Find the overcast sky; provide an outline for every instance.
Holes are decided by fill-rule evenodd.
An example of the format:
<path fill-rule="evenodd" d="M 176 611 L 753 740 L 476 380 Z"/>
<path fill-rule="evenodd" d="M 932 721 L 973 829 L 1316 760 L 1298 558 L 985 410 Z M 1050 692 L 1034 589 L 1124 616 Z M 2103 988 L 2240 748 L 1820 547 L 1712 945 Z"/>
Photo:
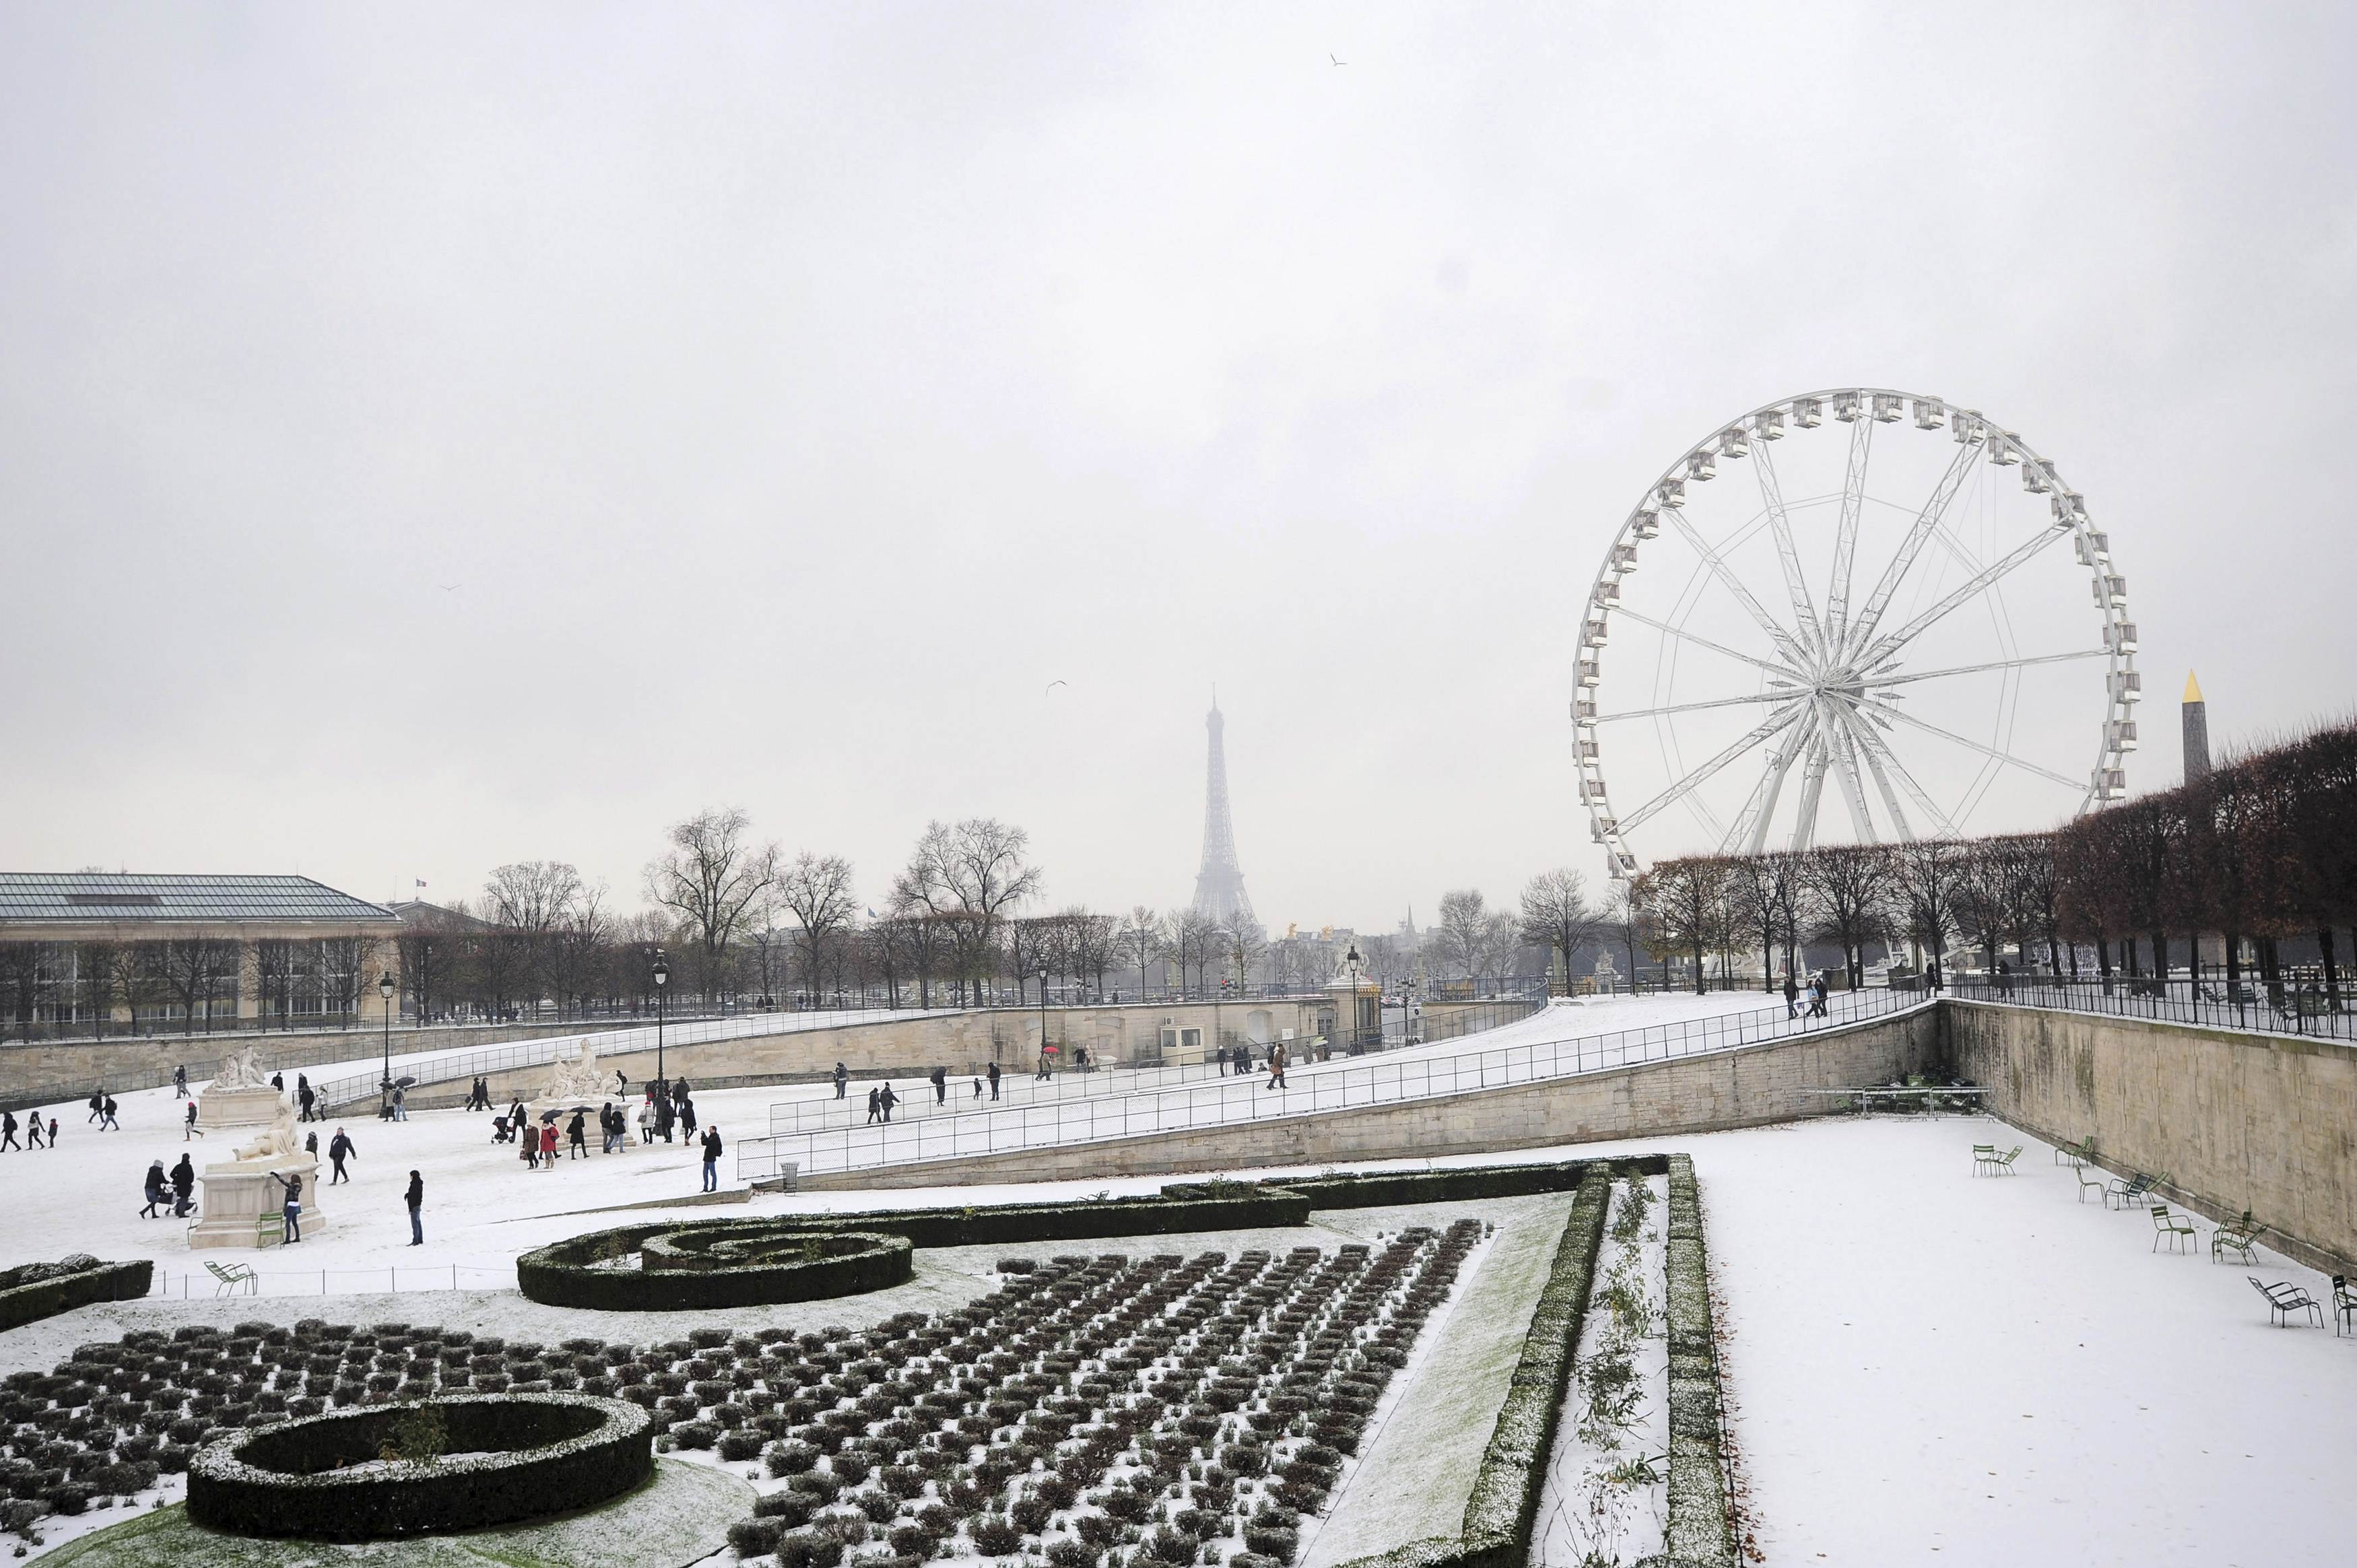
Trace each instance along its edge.
<path fill-rule="evenodd" d="M 2348 482 L 2357 271 L 2351 10 L 2325 5 L 787 6 L 37 5 L 8 0 L 0 33 L 0 865 L 305 873 L 366 897 L 469 895 L 504 860 L 571 859 L 631 907 L 664 824 L 707 804 L 739 804 L 785 846 L 847 854 L 871 903 L 928 818 L 994 814 L 1030 830 L 1053 904 L 1183 903 L 1200 851 L 1203 714 L 1218 683 L 1246 884 L 1265 920 L 1386 927 L 1459 885 L 1504 899 L 1535 869 L 1599 865 L 1572 786 L 1567 703 L 1579 605 L 1629 505 L 1683 448 L 1749 407 L 1818 386 L 1888 384 L 1978 406 L 2060 463 L 2115 541 L 2153 688 L 2132 785 L 2176 780 L 2176 689 L 2198 667 L 2222 738 L 2345 711 L 2357 648 Z"/>

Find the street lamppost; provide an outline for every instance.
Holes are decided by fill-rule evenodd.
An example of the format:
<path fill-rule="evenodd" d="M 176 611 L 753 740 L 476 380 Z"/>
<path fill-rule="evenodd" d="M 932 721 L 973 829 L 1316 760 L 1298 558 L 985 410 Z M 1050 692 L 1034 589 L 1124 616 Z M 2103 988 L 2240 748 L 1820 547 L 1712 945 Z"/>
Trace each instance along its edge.
<path fill-rule="evenodd" d="M 381 1112 L 384 1109 L 391 1093 L 389 1039 L 393 1001 L 397 988 L 389 972 L 381 974 L 379 986 L 380 995 L 384 1008 L 382 1072 L 381 1085 Z"/>
<path fill-rule="evenodd" d="M 1041 1034 L 1040 1061 L 1044 1069 L 1047 1059 L 1048 1033 L 1047 1012 L 1049 971 L 1043 963 L 1037 972 L 1039 987 Z"/>
<path fill-rule="evenodd" d="M 1345 961 L 1351 988 L 1352 1022 L 1349 1047 L 1351 1054 L 1358 1054 L 1362 1047 L 1364 1028 L 1359 985 L 1361 956 L 1353 942 L 1347 950 Z"/>
<path fill-rule="evenodd" d="M 663 1052 L 663 1030 L 666 1013 L 667 983 L 671 975 L 666 955 L 657 947 L 652 959 L 651 977 L 657 990 L 659 1008 L 658 1024 L 658 1081 L 664 1080 Z"/>

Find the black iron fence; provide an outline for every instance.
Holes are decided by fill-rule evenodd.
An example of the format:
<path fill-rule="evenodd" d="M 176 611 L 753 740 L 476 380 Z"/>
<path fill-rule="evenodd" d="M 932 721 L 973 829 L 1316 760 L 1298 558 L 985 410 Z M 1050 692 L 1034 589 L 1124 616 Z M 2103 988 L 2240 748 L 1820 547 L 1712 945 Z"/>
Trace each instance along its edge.
<path fill-rule="evenodd" d="M 2111 977 L 1996 976 L 1975 975 L 1952 979 L 1947 993 L 1958 998 L 2062 1011 L 2276 1034 L 2357 1040 L 2357 997 L 2345 978 L 2335 984 L 2316 972 L 2288 975 L 2272 983 L 2248 976 L 2231 985 L 2223 976 L 2162 979 L 2115 974 Z"/>

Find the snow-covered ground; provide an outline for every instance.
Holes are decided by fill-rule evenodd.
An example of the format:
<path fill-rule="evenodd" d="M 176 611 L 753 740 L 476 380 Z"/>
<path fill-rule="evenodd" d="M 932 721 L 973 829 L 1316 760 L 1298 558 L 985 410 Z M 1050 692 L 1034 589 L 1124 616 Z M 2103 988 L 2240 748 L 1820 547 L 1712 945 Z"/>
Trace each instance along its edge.
<path fill-rule="evenodd" d="M 1650 1150 L 1687 1150 L 1695 1159 L 1716 1283 L 1726 1304 L 1727 1379 L 1754 1527 L 1768 1563 L 2287 1565 L 2346 1562 L 2356 1511 L 2347 1500 L 2357 1461 L 2357 1341 L 2318 1327 L 2275 1328 L 2244 1275 L 2291 1281 L 2329 1300 L 2323 1277 L 2263 1251 L 2259 1267 L 2211 1263 L 2206 1222 L 2192 1255 L 2154 1254 L 2148 1219 L 2076 1202 L 2076 1183 L 2033 1142 L 2011 1178 L 1973 1177 L 1970 1145 L 2015 1135 L 1983 1119 L 1846 1121 L 1493 1155 L 1445 1163 L 1506 1163 Z M 331 1230 L 317 1241 L 268 1253 L 186 1253 L 178 1227 L 136 1219 L 138 1176 L 151 1153 L 178 1154 L 170 1091 L 126 1097 L 122 1134 L 68 1125 L 63 1150 L 0 1155 L 11 1198 L 0 1263 L 86 1249 L 106 1257 L 153 1255 L 200 1279 L 189 1307 L 98 1307 L 0 1335 L 0 1371 L 54 1361 L 83 1339 L 113 1335 L 117 1314 L 178 1310 L 227 1319 L 316 1310 L 338 1319 L 485 1322 L 533 1308 L 511 1292 L 421 1293 L 307 1308 L 295 1300 L 214 1305 L 198 1262 L 206 1255 L 257 1262 L 277 1288 L 316 1290 L 319 1267 L 340 1287 L 398 1263 L 404 1290 L 458 1262 L 511 1281 L 515 1253 L 556 1237 L 638 1216 L 564 1214 L 605 1203 L 694 1192 L 693 1155 L 677 1146 L 589 1159 L 538 1176 L 488 1142 L 488 1117 L 434 1112 L 398 1127 L 361 1123 L 354 1184 L 328 1193 Z M 761 1197 L 723 1215 L 974 1201 L 974 1188 Z M 992 1187 L 990 1201 L 1033 1201 L 1157 1188 L 1159 1177 Z M 428 1180 L 427 1247 L 408 1250 L 399 1193 L 412 1165 Z M 724 1129 L 759 1119 L 770 1090 L 698 1096 Z"/>
<path fill-rule="evenodd" d="M 1163 1088 L 1164 1073 L 1106 1070 L 1024 1082 L 1014 1097 L 996 1104 L 974 1093 L 972 1082 L 954 1084 L 938 1109 L 931 1088 L 914 1090 L 906 1108 L 890 1123 L 867 1123 L 863 1087 L 848 1103 L 862 1120 L 764 1139 L 756 1176 L 790 1163 L 806 1176 L 1060 1145 L 1386 1103 L 1599 1070 L 1781 1037 L 1928 1003 L 1879 991 L 1835 996 L 1828 1019 L 1792 1019 L 1757 992 L 1618 1000 L 1594 1004 L 1565 1002 L 1499 1028 L 1405 1049 L 1290 1065 L 1282 1088 L 1264 1074 L 1200 1077 Z M 770 1125 L 805 1118 L 811 1107 L 804 1099 L 772 1104 Z"/>

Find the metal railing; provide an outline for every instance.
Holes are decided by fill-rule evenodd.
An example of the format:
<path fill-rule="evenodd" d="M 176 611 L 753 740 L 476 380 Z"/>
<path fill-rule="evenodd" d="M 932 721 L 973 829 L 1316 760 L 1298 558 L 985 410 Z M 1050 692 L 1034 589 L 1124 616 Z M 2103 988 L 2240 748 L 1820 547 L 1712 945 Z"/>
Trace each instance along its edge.
<path fill-rule="evenodd" d="M 924 1069 L 855 1075 L 855 1086 L 840 1100 L 830 1095 L 774 1102 L 770 1107 L 770 1136 L 783 1137 L 866 1124 L 867 1089 L 889 1080 L 897 1089 L 892 1124 L 939 1115 L 974 1114 L 1087 1098 L 1128 1094 L 1240 1076 L 1265 1067 L 1270 1045 L 1254 1041 L 1248 1062 L 1232 1057 L 1222 1062 L 1216 1046 L 1200 1047 L 1187 1062 L 1095 1063 L 1084 1069 L 1060 1062 L 1043 1079 L 1033 1067 L 1002 1072 L 997 1095 L 974 1093 L 974 1085 L 986 1081 L 967 1071 L 950 1075 L 945 1094 L 937 1095 Z M 1536 1009 L 1528 1003 L 1501 1002 L 1470 1013 L 1453 1014 L 1435 1022 L 1454 1026 L 1416 1044 L 1469 1034 L 1530 1017 Z M 1314 1037 L 1285 1040 L 1294 1067 L 1404 1048 L 1396 1035 L 1378 1040 L 1370 1035 L 1353 1047 L 1335 1044 L 1322 1050 Z M 901 1082 L 916 1086 L 899 1094 Z"/>
<path fill-rule="evenodd" d="M 1073 1099 L 739 1141 L 737 1172 L 745 1180 L 770 1180 L 791 1164 L 804 1176 L 1042 1148 L 1445 1097 L 1731 1048 L 1928 1007 L 1930 996 L 1878 990 L 1834 993 L 1827 1018 L 1792 1017 L 1783 1007 L 1689 1020 L 1602 1035 L 1569 1035 L 1464 1052 L 1304 1067 L 1282 1090 L 1255 1077 Z"/>
<path fill-rule="evenodd" d="M 2316 979 L 2287 980 L 2273 986 L 2248 977 L 2231 988 L 2223 977 L 2167 980 L 2115 974 L 2108 982 L 2097 977 L 2071 980 L 2049 976 L 1991 977 L 1975 975 L 1951 979 L 1948 991 L 1958 998 L 2050 1010 L 2152 1020 L 2258 1033 L 2357 1040 L 2357 990 L 2346 982 L 2333 989 Z"/>
<path fill-rule="evenodd" d="M 454 1081 L 552 1063 L 561 1056 L 576 1056 L 586 1040 L 594 1040 L 600 1055 L 620 1056 L 656 1048 L 658 1026 L 649 1024 L 630 1028 L 542 1038 L 508 1047 L 394 1064 L 396 1077 L 411 1077 L 416 1085 Z M 754 1038 L 939 1015 L 950 1010 L 923 1011 L 885 1009 L 834 1013 L 813 1012 L 743 1015 L 662 1026 L 662 1042 L 666 1049 L 737 1039 Z M 374 1097 L 380 1092 L 382 1069 L 314 1085 L 325 1109 Z"/>

